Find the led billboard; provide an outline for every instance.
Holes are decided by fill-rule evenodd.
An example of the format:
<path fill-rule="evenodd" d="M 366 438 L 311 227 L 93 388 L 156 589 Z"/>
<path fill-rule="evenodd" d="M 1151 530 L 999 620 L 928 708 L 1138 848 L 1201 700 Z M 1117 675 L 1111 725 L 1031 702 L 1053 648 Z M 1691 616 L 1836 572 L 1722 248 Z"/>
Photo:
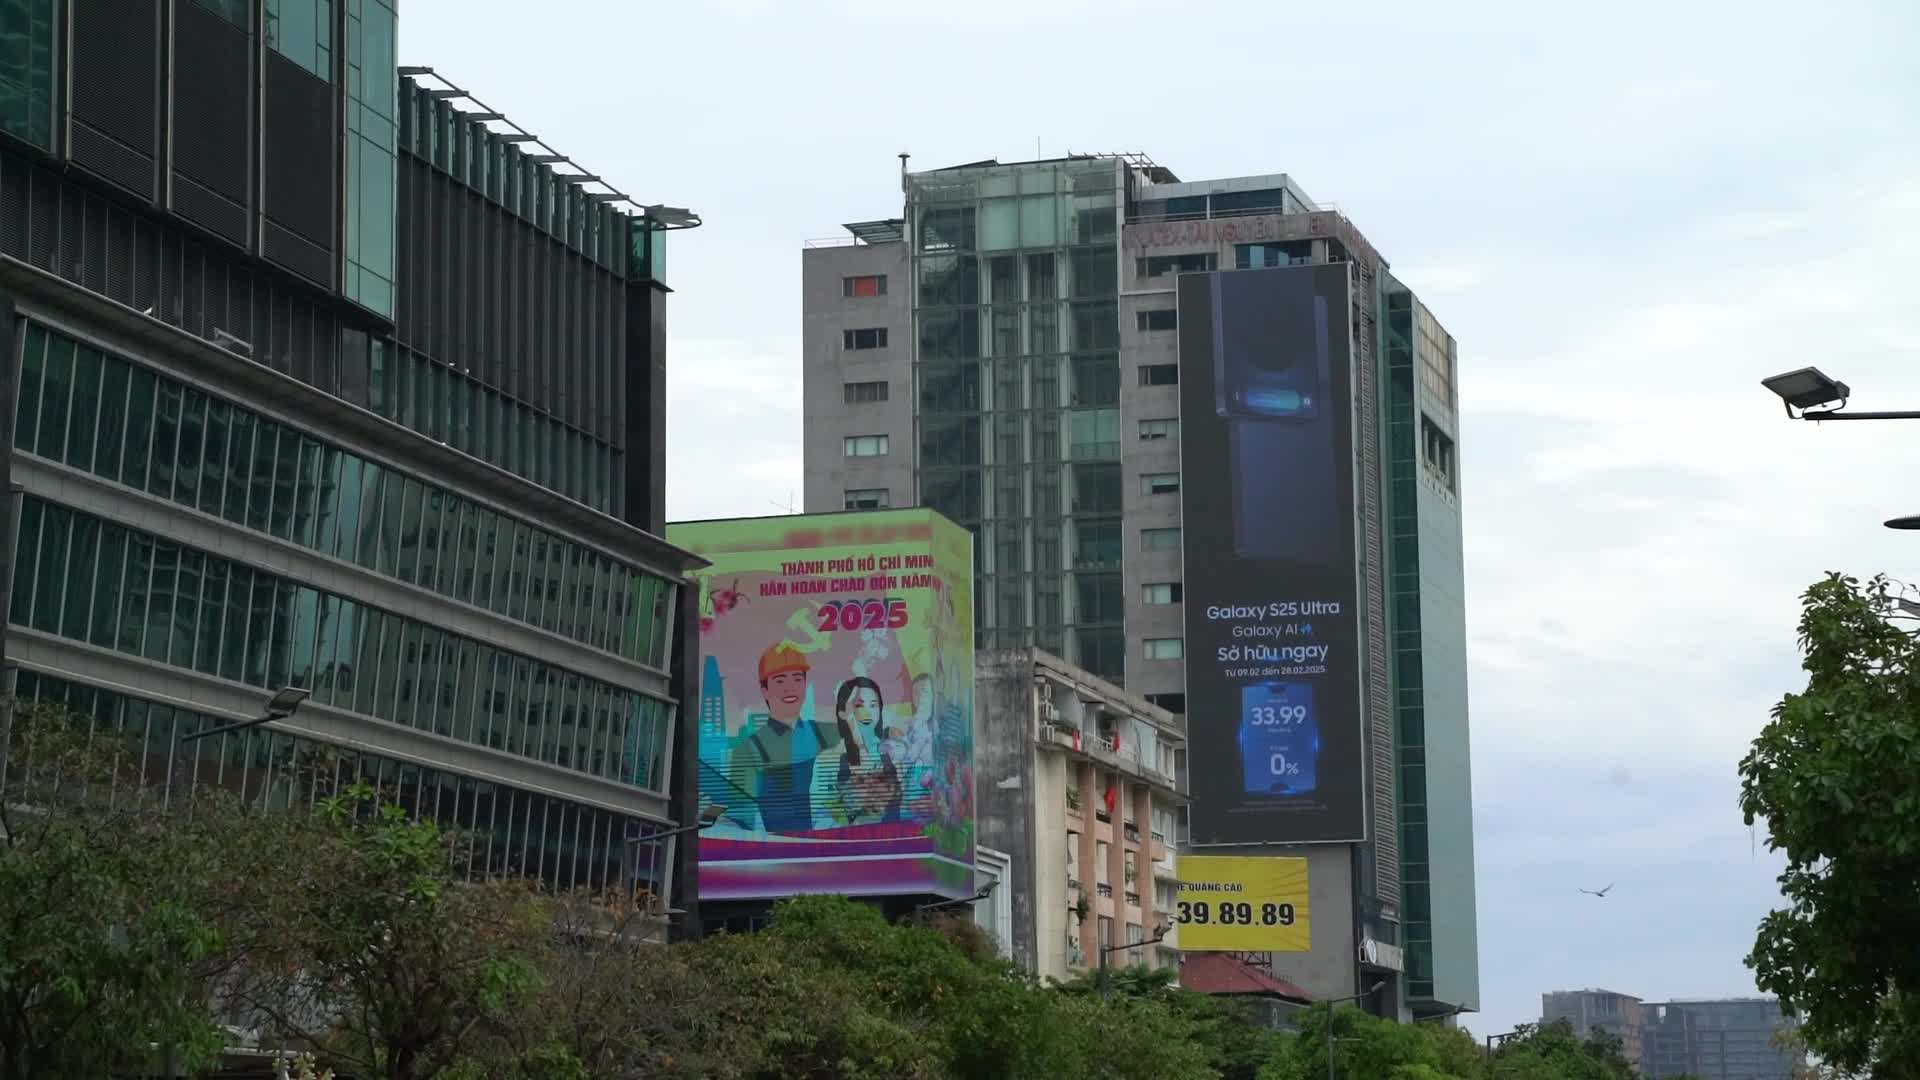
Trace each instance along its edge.
<path fill-rule="evenodd" d="M 1356 841 L 1366 838 L 1358 624 L 1348 263 L 1186 274 L 1178 283 L 1186 686 L 1194 845 Z"/>
<path fill-rule="evenodd" d="M 696 574 L 700 592 L 700 795 L 702 807 L 724 806 L 720 822 L 699 835 L 699 893 L 704 900 L 753 899 L 803 894 L 971 896 L 974 891 L 972 539 L 970 533 L 928 509 L 699 521 L 668 526 L 668 539 L 712 563 Z"/>

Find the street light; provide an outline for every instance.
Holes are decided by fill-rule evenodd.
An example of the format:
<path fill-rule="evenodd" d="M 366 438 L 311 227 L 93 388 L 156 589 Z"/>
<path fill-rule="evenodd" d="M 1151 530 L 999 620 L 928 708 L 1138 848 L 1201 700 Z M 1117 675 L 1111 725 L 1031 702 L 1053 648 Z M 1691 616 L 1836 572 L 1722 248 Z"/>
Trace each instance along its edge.
<path fill-rule="evenodd" d="M 1376 981 L 1363 992 L 1359 994 L 1336 998 L 1326 999 L 1328 1018 L 1326 1025 L 1326 1038 L 1327 1072 L 1328 1080 L 1335 1080 L 1334 1045 L 1334 1005 L 1355 1001 L 1368 997 L 1377 992 L 1387 984 L 1384 979 Z"/>
<path fill-rule="evenodd" d="M 655 833 L 645 834 L 638 842 L 651 843 L 659 840 L 704 830 L 718 823 L 728 809 L 724 804 L 714 803 L 703 810 L 695 823 Z"/>
<path fill-rule="evenodd" d="M 289 686 L 279 690 L 269 700 L 264 714 L 256 718 L 181 735 L 177 741 L 181 744 L 208 737 L 251 728 L 290 717 L 304 700 L 310 696 L 310 691 L 302 688 Z"/>
<path fill-rule="evenodd" d="M 916 918 L 927 912 L 946 909 L 952 907 L 968 906 L 985 900 L 991 895 L 998 883 L 997 879 L 991 880 L 975 894 L 969 897 L 934 902 L 915 906 L 913 913 Z"/>
<path fill-rule="evenodd" d="M 1112 994 L 1108 957 L 1111 953 L 1130 950 L 1161 943 L 1171 931 L 1171 927 L 1163 914 L 1158 919 L 1155 936 L 1138 942 L 1099 946 L 1099 971 L 1103 997 L 1110 999 Z"/>
<path fill-rule="evenodd" d="M 1920 530 L 1920 514 L 1913 514 L 1890 519 L 1884 522 L 1885 527 L 1897 530 Z"/>
<path fill-rule="evenodd" d="M 1849 420 L 1920 419 L 1920 411 L 1846 412 L 1845 407 L 1851 393 L 1848 384 L 1831 378 L 1814 366 L 1784 373 L 1761 380 L 1763 386 L 1782 399 L 1783 405 L 1790 418 L 1815 421 Z"/>

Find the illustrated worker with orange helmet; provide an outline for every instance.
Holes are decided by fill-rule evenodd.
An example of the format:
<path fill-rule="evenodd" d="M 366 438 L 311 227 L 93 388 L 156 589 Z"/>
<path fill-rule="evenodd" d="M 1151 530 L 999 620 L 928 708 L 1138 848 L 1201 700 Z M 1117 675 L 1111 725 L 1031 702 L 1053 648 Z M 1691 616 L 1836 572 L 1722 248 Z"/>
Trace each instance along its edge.
<path fill-rule="evenodd" d="M 728 765 L 729 778 L 737 788 L 752 794 L 759 810 L 759 827 L 770 832 L 804 832 L 815 827 L 811 797 L 814 765 L 821 753 L 838 745 L 841 737 L 836 726 L 815 724 L 809 693 L 811 670 L 804 652 L 784 640 L 763 652 L 758 664 L 758 679 L 768 710 L 763 723 L 755 725 L 751 722 L 733 746 Z"/>

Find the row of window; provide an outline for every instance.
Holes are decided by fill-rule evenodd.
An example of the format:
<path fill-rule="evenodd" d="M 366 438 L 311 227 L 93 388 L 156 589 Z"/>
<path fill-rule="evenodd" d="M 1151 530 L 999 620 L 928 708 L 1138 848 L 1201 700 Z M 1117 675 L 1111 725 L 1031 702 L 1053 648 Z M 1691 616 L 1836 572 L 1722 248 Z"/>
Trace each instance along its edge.
<path fill-rule="evenodd" d="M 1139 331 L 1154 331 L 1173 330 L 1177 328 L 1177 309 L 1171 308 L 1144 310 L 1136 312 L 1136 324 Z"/>
<path fill-rule="evenodd" d="M 1178 384 L 1178 363 L 1140 364 L 1138 371 L 1139 385 L 1144 387 L 1157 386 L 1172 386 Z"/>
<path fill-rule="evenodd" d="M 384 417 L 604 513 L 613 513 L 622 457 L 614 447 L 424 355 L 382 342 L 371 342 L 368 370 L 368 407 Z"/>
<path fill-rule="evenodd" d="M 1109 409 L 1075 410 L 1070 415 L 1069 457 L 1073 459 L 1112 458 L 1118 456 L 1118 411 Z M 882 434 L 847 436 L 843 438 L 843 457 L 886 456 L 890 451 L 890 436 Z M 1178 473 L 1143 474 L 1143 494 L 1154 495 L 1179 491 Z M 1177 421 L 1143 421 L 1140 427 L 1142 440 L 1168 438 L 1168 431 L 1177 431 Z M 929 452 L 930 463 L 962 464 L 979 463 L 976 446 L 971 457 L 948 461 L 942 453 Z M 1176 425 L 1172 430 L 1162 425 Z"/>
<path fill-rule="evenodd" d="M 874 275 L 852 276 L 843 277 L 843 296 L 849 298 L 862 298 L 883 296 L 887 295 L 887 275 Z"/>
<path fill-rule="evenodd" d="M 843 348 L 849 351 L 872 350 L 888 347 L 888 329 L 884 327 L 874 328 L 850 329 L 843 331 Z"/>
<path fill-rule="evenodd" d="M 874 489 L 849 489 L 844 494 L 844 508 L 850 510 L 886 509 L 891 507 L 890 491 L 884 487 Z"/>
<path fill-rule="evenodd" d="M 15 431 L 17 448 L 183 505 L 636 661 L 664 667 L 671 645 L 672 582 L 633 568 L 247 410 L 30 322 L 26 334 Z"/>
<path fill-rule="evenodd" d="M 295 686 L 310 689 L 316 702 L 648 789 L 662 790 L 672 708 L 664 701 L 587 678 L 227 559 L 29 497 L 22 502 L 11 623 L 266 690 Z"/>
<path fill-rule="evenodd" d="M 360 782 L 376 788 L 378 802 L 397 804 L 414 817 L 467 833 L 473 841 L 464 853 L 464 872 L 474 876 L 507 875 L 534 877 L 555 888 L 612 886 L 620 881 L 623 868 L 644 884 L 660 881 L 665 865 L 644 857 L 626 866 L 627 837 L 647 825 L 639 819 L 453 773 L 263 728 L 232 732 L 182 743 L 179 737 L 230 721 L 25 670 L 17 675 L 20 700 L 56 703 L 88 722 L 94 734 L 118 733 L 141 760 L 145 777 L 170 799 L 200 787 L 224 787 L 250 805 L 272 808 L 309 807 Z"/>

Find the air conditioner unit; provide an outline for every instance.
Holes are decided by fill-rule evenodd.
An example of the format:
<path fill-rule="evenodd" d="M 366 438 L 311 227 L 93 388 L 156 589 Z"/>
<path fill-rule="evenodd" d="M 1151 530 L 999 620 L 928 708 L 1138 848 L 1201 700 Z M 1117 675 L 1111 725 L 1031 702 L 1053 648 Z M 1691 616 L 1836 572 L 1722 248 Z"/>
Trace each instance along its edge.
<path fill-rule="evenodd" d="M 1059 712 L 1056 706 L 1050 701 L 1046 700 L 1042 700 L 1040 704 L 1040 712 L 1043 719 L 1048 722 L 1057 722 L 1059 718 Z"/>

